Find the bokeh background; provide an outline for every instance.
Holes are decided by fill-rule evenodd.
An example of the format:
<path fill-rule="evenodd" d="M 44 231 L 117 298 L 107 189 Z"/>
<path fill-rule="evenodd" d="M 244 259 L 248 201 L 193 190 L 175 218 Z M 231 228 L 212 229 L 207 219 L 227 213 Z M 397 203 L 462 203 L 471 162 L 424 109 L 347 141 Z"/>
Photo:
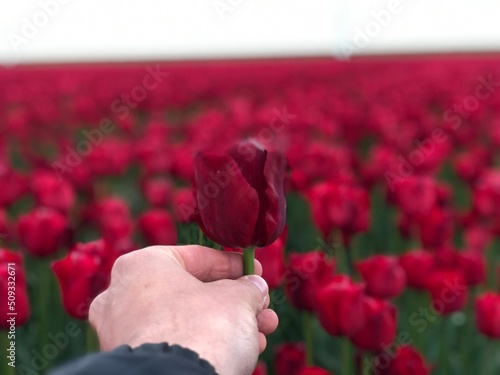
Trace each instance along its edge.
<path fill-rule="evenodd" d="M 86 321 L 88 305 L 108 284 L 110 267 L 119 255 L 153 244 L 200 244 L 222 248 L 202 234 L 193 218 L 193 154 L 202 149 L 222 149 L 251 136 L 269 150 L 286 156 L 287 230 L 275 243 L 256 252 L 271 288 L 272 304 L 280 316 L 280 327 L 270 338 L 255 374 L 387 374 L 392 375 L 500 373 L 500 215 L 500 174 L 498 149 L 500 145 L 500 2 L 491 0 L 333 1 L 319 0 L 314 2 L 245 0 L 139 1 L 0 0 L 0 307 L 1 351 L 10 347 L 8 275 L 16 271 L 16 369 L 7 365 L 11 361 L 2 354 L 0 374 L 46 374 L 51 367 L 98 349 L 96 337 Z"/>

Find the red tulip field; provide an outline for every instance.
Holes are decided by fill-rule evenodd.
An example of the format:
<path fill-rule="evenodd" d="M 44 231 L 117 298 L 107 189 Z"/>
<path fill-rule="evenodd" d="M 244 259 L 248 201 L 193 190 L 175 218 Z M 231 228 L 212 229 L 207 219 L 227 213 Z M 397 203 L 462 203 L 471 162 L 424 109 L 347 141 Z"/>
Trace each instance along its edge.
<path fill-rule="evenodd" d="M 243 252 L 245 274 L 253 274 L 253 256 L 263 265 L 263 276 L 270 288 L 270 306 L 281 320 L 276 331 L 267 337 L 267 347 L 260 357 L 254 375 L 500 375 L 500 55 L 431 56 L 369 57 L 340 61 L 327 58 L 305 59 L 26 66 L 0 67 L 0 375 L 40 375 L 69 360 L 99 349 L 98 338 L 88 322 L 89 307 L 95 297 L 108 287 L 114 262 L 122 255 L 150 246 L 199 244 L 223 251 Z"/>

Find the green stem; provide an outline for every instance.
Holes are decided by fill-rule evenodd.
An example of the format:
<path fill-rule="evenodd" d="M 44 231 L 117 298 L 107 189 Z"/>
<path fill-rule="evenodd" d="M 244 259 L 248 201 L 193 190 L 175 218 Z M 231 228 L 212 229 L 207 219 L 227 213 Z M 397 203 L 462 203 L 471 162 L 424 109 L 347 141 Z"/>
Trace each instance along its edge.
<path fill-rule="evenodd" d="M 198 239 L 198 243 L 199 245 L 203 245 L 203 230 L 202 232 L 201 228 L 199 228 Z"/>
<path fill-rule="evenodd" d="M 350 342 L 348 337 L 342 337 L 341 340 L 341 345 L 342 367 L 342 374 L 345 375 L 352 375 L 351 366 L 353 362 L 352 354 L 351 352 L 352 346 Z"/>
<path fill-rule="evenodd" d="M 88 322 L 86 325 L 86 352 L 89 353 L 99 351 L 99 343 L 95 332 Z"/>
<path fill-rule="evenodd" d="M 38 275 L 39 279 L 38 291 L 38 322 L 40 330 L 39 333 L 39 347 L 40 353 L 43 353 L 47 340 L 47 334 L 49 321 L 50 311 L 49 313 L 50 305 L 48 298 L 48 293 L 50 293 L 50 276 L 48 265 L 44 260 L 40 259 L 36 259 Z"/>
<path fill-rule="evenodd" d="M 250 247 L 243 250 L 243 260 L 244 274 L 247 275 L 251 275 L 255 273 L 254 268 L 254 261 L 255 249 L 254 247 Z"/>
<path fill-rule="evenodd" d="M 306 364 L 309 366 L 314 366 L 314 354 L 313 331 L 312 322 L 313 316 L 310 312 L 305 311 L 302 312 L 303 332 L 304 340 L 306 348 Z"/>
<path fill-rule="evenodd" d="M 441 327 L 442 332 L 441 333 L 441 338 L 440 357 L 441 375 L 448 375 L 450 372 L 449 359 L 448 357 L 449 355 L 447 337 L 447 322 L 448 318 L 446 316 L 442 316 Z"/>
<path fill-rule="evenodd" d="M 354 279 L 356 275 L 356 271 L 355 267 L 352 253 L 352 249 L 351 249 L 345 245 L 344 248 L 346 264 L 347 269 L 349 276 Z"/>

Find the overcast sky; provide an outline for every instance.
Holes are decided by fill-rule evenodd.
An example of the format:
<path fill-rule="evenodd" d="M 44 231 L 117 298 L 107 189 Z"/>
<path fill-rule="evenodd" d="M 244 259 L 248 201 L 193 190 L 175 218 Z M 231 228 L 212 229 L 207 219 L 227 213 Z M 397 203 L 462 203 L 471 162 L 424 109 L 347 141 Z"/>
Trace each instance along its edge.
<path fill-rule="evenodd" d="M 0 0 L 0 64 L 14 64 L 24 62 L 125 60 L 248 57 L 275 56 L 335 55 L 342 58 L 357 54 L 487 50 L 500 50 L 500 0 L 311 0 L 144 0 Z"/>

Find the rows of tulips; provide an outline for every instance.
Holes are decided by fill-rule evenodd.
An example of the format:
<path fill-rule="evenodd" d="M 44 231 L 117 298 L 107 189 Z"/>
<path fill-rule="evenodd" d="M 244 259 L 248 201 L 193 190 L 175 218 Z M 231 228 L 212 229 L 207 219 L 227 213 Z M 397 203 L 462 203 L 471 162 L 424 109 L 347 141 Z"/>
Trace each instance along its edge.
<path fill-rule="evenodd" d="M 43 374 L 54 365 L 97 348 L 97 338 L 86 322 L 90 301 L 108 286 L 112 265 L 118 256 L 149 245 L 200 244 L 231 252 L 254 247 L 271 290 L 271 304 L 281 320 L 258 364 L 254 374 L 300 375 L 343 374 L 421 375 L 428 374 L 496 374 L 500 372 L 500 166 L 500 57 L 482 56 L 355 59 L 346 63 L 323 59 L 143 64 L 41 66 L 0 68 L 0 324 L 3 353 L 8 346 L 7 263 L 16 264 L 16 346 L 18 374 Z M 147 75 L 157 80 L 155 85 L 144 88 Z M 13 369 L 5 364 L 0 373 L 13 374 Z"/>

